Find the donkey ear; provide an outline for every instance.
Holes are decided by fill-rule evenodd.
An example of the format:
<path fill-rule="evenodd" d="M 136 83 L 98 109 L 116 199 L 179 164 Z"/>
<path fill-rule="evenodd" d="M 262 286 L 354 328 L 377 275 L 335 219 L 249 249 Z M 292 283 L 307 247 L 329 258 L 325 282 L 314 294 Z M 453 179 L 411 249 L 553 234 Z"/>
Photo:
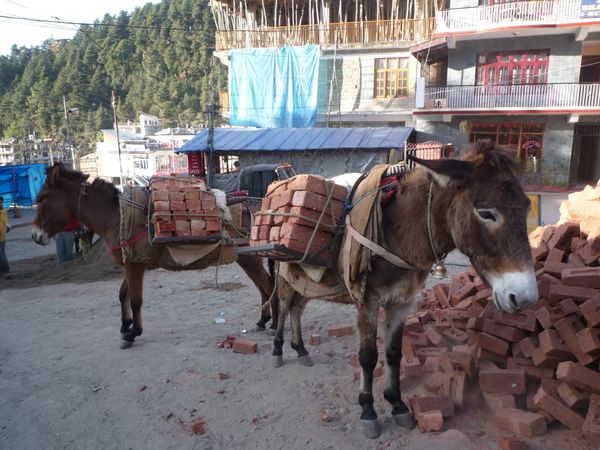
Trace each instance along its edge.
<path fill-rule="evenodd" d="M 426 160 L 412 156 L 408 156 L 409 159 L 425 167 L 432 176 L 436 183 L 443 187 L 447 186 L 451 181 L 460 182 L 466 181 L 471 175 L 475 168 L 475 164 L 471 162 L 462 160 L 452 159 Z"/>
<path fill-rule="evenodd" d="M 48 175 L 49 183 L 52 185 L 57 183 L 60 177 L 61 173 L 61 167 L 60 163 L 55 163 L 51 169 L 50 168 L 50 172 Z"/>

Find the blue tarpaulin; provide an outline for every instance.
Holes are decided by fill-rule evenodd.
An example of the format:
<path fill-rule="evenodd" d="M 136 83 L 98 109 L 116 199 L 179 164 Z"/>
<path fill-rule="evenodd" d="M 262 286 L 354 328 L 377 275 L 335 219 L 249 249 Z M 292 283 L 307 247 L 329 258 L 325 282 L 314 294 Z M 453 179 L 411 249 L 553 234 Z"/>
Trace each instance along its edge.
<path fill-rule="evenodd" d="M 319 47 L 314 45 L 292 47 L 232 50 L 229 69 L 230 125 L 277 128 L 281 127 L 310 127 L 316 125 L 317 111 L 317 97 L 319 62 Z"/>
<path fill-rule="evenodd" d="M 5 208 L 9 207 L 14 203 L 20 206 L 32 206 L 46 178 L 45 168 L 46 164 L 27 164 L 24 165 L 0 166 L 0 195 L 4 200 L 3 204 Z"/>

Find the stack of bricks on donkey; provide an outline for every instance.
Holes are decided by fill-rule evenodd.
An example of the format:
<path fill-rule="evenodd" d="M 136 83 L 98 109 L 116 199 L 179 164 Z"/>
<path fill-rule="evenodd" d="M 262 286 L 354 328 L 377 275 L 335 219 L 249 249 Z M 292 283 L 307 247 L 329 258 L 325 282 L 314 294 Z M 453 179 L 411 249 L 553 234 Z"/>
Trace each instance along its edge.
<path fill-rule="evenodd" d="M 272 183 L 269 187 L 260 210 L 256 215 L 255 223 L 251 230 L 250 245 L 269 244 L 280 244 L 291 250 L 304 254 L 306 252 L 312 256 L 319 253 L 320 259 L 329 259 L 329 251 L 325 248 L 331 242 L 344 211 L 344 202 L 347 192 L 345 188 L 326 180 L 322 177 L 313 175 L 298 175 L 288 180 Z"/>
<path fill-rule="evenodd" d="M 494 412 L 494 424 L 503 430 L 530 437 L 546 433 L 548 423 L 557 422 L 593 440 L 600 439 L 600 186 L 569 195 L 569 201 L 563 202 L 559 224 L 537 228 L 530 236 L 540 298 L 538 303 L 530 309 L 514 315 L 499 312 L 491 302 L 491 292 L 472 269 L 432 288 L 424 291 L 416 313 L 408 317 L 404 333 L 401 369 L 404 376 L 417 377 L 429 394 L 411 398 L 412 409 L 422 431 L 439 430 L 443 427 L 443 418 L 453 416 L 455 407 L 463 407 L 468 386 L 479 389 L 485 403 Z"/>
<path fill-rule="evenodd" d="M 201 180 L 197 179 L 171 176 L 172 177 L 153 177 L 151 181 L 153 211 L 152 220 L 155 230 L 155 237 L 160 238 L 183 237 L 206 237 L 220 234 L 222 221 L 221 217 L 217 208 L 215 196 L 212 192 L 206 190 L 206 184 Z"/>

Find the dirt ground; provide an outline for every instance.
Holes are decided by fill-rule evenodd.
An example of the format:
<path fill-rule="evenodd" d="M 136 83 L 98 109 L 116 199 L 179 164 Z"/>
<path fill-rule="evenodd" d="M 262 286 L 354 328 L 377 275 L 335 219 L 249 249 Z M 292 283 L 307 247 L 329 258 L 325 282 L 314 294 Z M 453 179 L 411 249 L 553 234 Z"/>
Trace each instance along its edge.
<path fill-rule="evenodd" d="M 92 252 L 88 257 L 57 266 L 53 246 L 39 247 L 30 240 L 31 211 L 27 211 L 9 236 L 7 251 L 14 278 L 0 281 L 0 449 L 79 449 L 86 448 L 151 449 L 190 448 L 213 449 L 362 449 L 404 448 L 425 449 L 497 449 L 496 436 L 505 435 L 491 424 L 491 417 L 477 397 L 469 397 L 468 406 L 445 423 L 445 432 L 424 434 L 396 427 L 390 419 L 390 407 L 383 399 L 383 378 L 376 378 L 375 398 L 383 432 L 377 440 L 364 439 L 359 425 L 358 384 L 353 378 L 355 368 L 349 365 L 349 356 L 356 351 L 356 336 L 327 338 L 327 328 L 332 325 L 354 323 L 353 308 L 314 301 L 309 304 L 303 319 L 304 336 L 320 332 L 322 344 L 309 348 L 316 365 L 307 368 L 298 363 L 286 337 L 283 368 L 271 368 L 272 335 L 250 332 L 259 316 L 259 295 L 236 265 L 220 267 L 216 286 L 216 268 L 189 272 L 152 271 L 145 276 L 144 333 L 130 350 L 119 350 L 120 311 L 117 296 L 121 273 L 100 252 Z M 549 434 L 528 441 L 532 449 L 588 448 L 587 443 L 556 425 Z M 229 334 L 258 341 L 258 354 L 244 355 L 217 348 L 215 343 Z M 464 258 L 457 257 L 450 269 L 455 273 L 464 271 Z M 408 395 L 415 380 L 409 379 L 403 385 Z M 215 323 L 215 317 L 225 317 L 225 323 Z M 228 379 L 219 379 L 220 372 L 228 374 Z"/>

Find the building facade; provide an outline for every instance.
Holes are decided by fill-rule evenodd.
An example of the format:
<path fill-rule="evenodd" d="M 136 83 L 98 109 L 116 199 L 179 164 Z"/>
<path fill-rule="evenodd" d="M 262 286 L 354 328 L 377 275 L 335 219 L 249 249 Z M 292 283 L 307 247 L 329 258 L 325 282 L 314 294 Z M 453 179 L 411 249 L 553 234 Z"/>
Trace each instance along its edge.
<path fill-rule="evenodd" d="M 437 12 L 435 32 L 431 41 L 413 46 L 411 50 L 422 66 L 421 73 L 425 86 L 422 95 L 418 95 L 414 113 L 418 139 L 452 142 L 459 147 L 478 139 L 489 139 L 508 148 L 525 166 L 526 182 L 531 185 L 562 186 L 596 183 L 600 176 L 600 14 L 595 1 L 581 0 L 508 1 L 482 0 L 450 0 L 449 8 Z"/>
<path fill-rule="evenodd" d="M 318 80 L 317 126 L 341 127 L 410 126 L 413 121 L 414 91 L 417 63 L 408 50 L 411 45 L 430 38 L 434 23 L 434 2 L 430 0 L 407 2 L 376 0 L 364 0 L 309 2 L 279 2 L 272 0 L 248 3 L 243 9 L 236 8 L 235 0 L 213 0 L 211 4 L 216 24 L 216 55 L 227 65 L 231 60 L 231 51 L 242 49 L 313 45 L 318 45 L 320 49 Z M 226 92 L 220 96 L 224 114 L 227 118 L 229 100 Z"/>

